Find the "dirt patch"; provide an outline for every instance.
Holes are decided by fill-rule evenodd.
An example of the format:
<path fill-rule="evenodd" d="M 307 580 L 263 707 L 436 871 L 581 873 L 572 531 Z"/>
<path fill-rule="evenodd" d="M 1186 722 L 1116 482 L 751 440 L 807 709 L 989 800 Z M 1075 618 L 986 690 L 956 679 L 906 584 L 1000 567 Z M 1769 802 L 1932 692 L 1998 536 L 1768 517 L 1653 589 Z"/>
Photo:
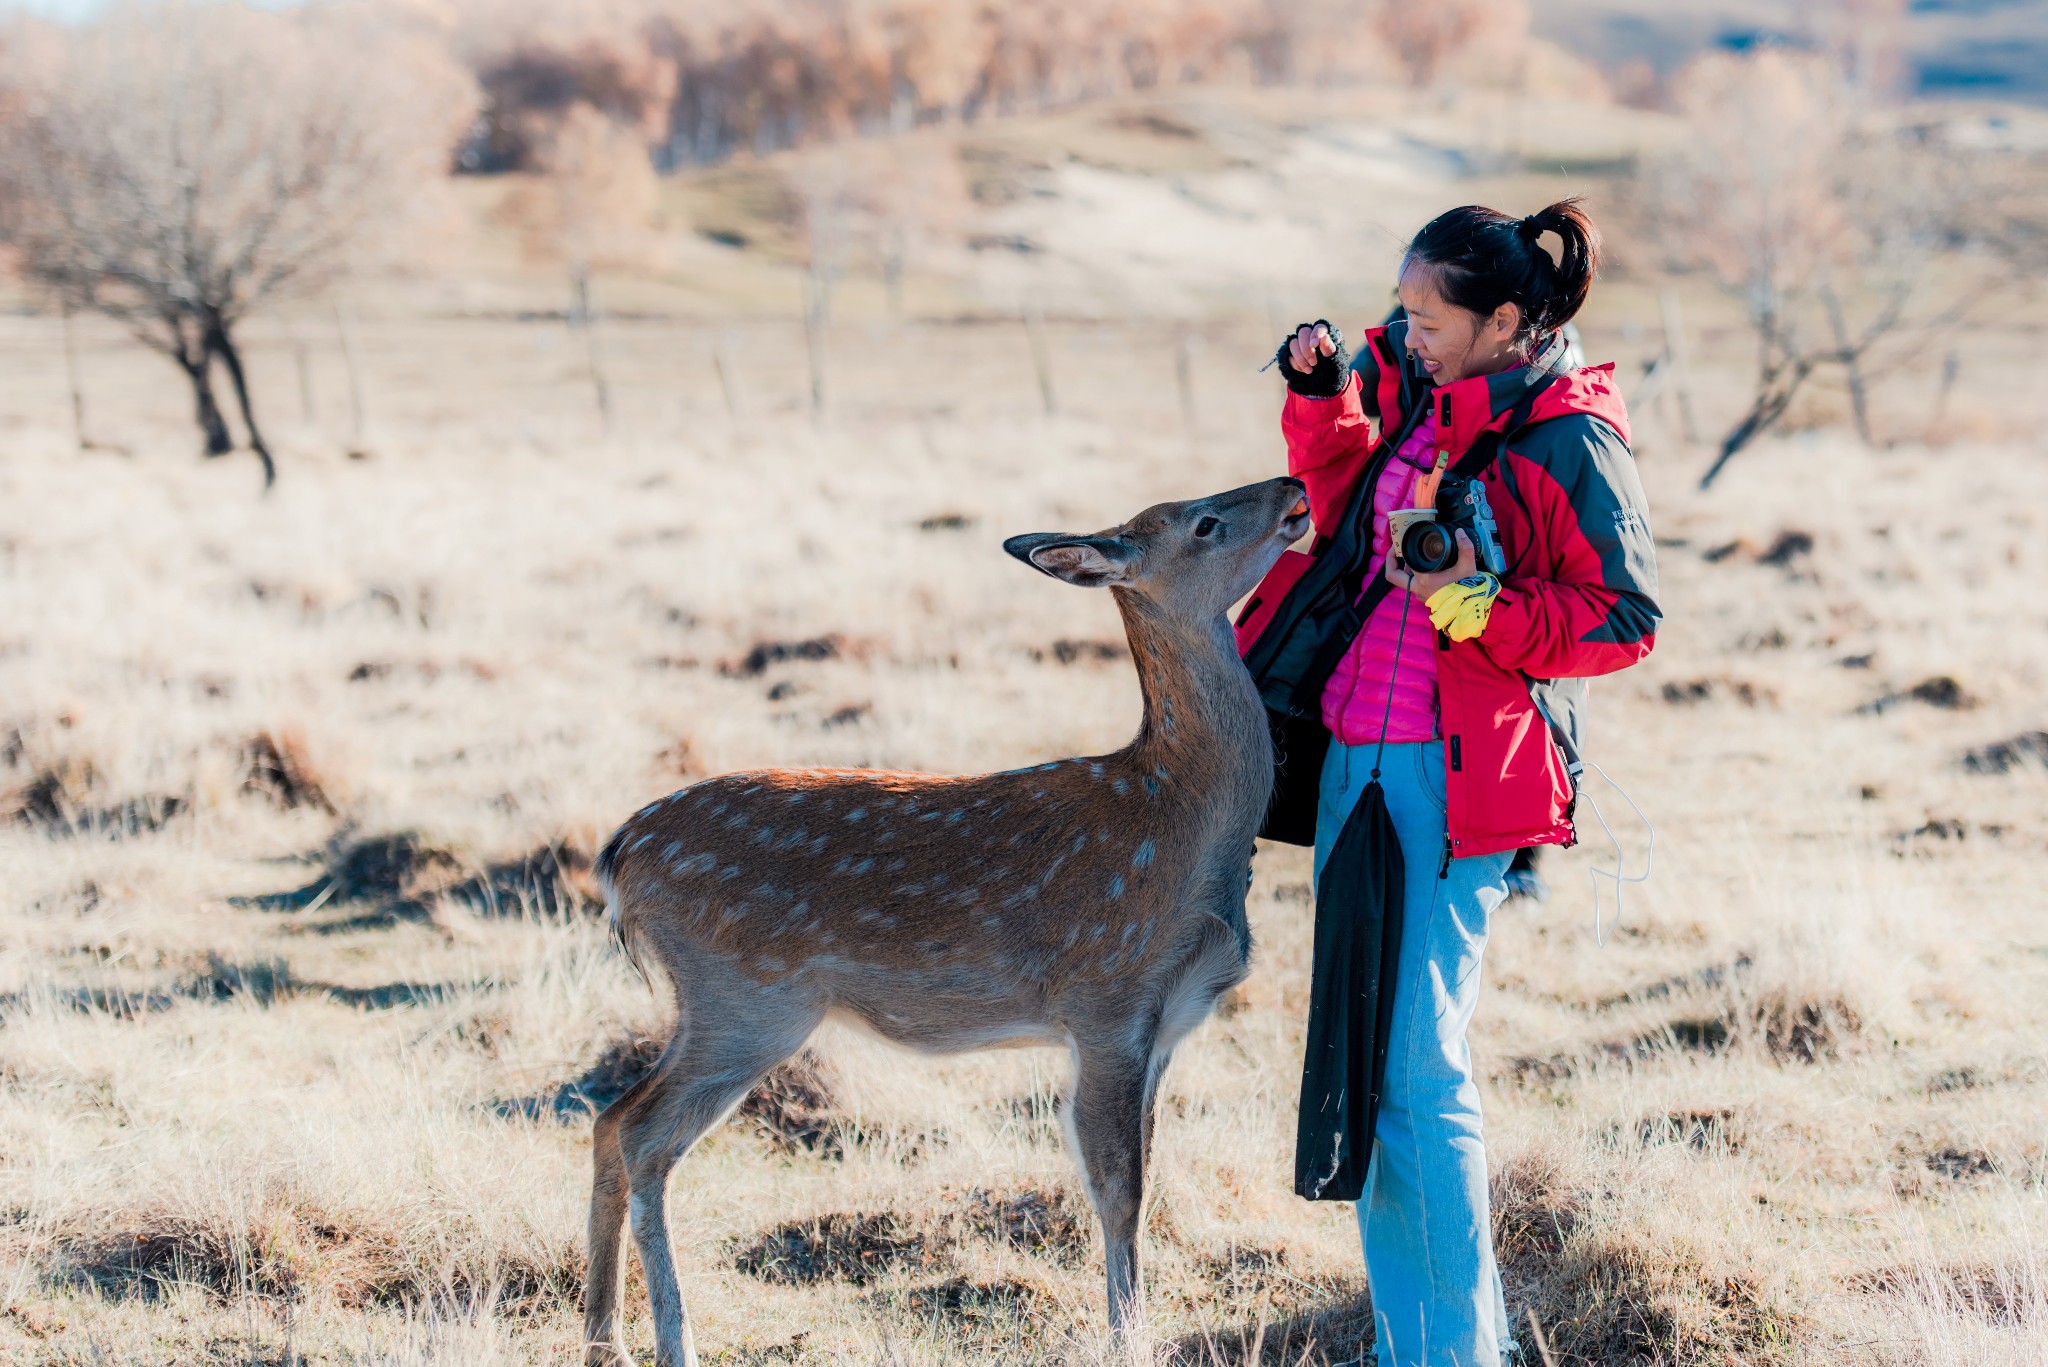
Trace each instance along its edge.
<path fill-rule="evenodd" d="M 997 1244 L 1063 1265 L 1074 1265 L 1085 1258 L 1091 1242 L 1092 1216 L 1060 1189 L 1029 1186 L 1004 1191 L 972 1190 L 964 1198 L 960 1224 L 967 1238 Z"/>
<path fill-rule="evenodd" d="M 1672 705 L 1697 705 L 1721 698 L 1731 699 L 1746 707 L 1753 708 L 1777 702 L 1776 694 L 1769 689 L 1746 680 L 1701 678 L 1682 682 L 1667 682 L 1661 686 L 1660 695 L 1665 703 Z"/>
<path fill-rule="evenodd" d="M 913 1229 L 892 1213 L 831 1213 L 773 1227 L 733 1255 L 732 1265 L 741 1272 L 774 1285 L 810 1285 L 832 1281 L 864 1286 L 901 1270 L 931 1270 L 945 1257 L 944 1243 L 927 1232 Z"/>
<path fill-rule="evenodd" d="M 1922 1161 L 1927 1170 L 1950 1181 L 1964 1183 L 1984 1180 L 1996 1177 L 2002 1168 L 1994 1156 L 1980 1149 L 1947 1145 L 1924 1154 Z"/>
<path fill-rule="evenodd" d="M 1109 664 L 1129 657 L 1129 648 L 1124 642 L 1059 639 L 1043 650 L 1032 649 L 1032 659 L 1042 662 L 1049 658 L 1063 666 L 1079 664 Z"/>
<path fill-rule="evenodd" d="M 759 641 L 739 660 L 722 663 L 718 670 L 729 677 L 758 677 L 772 665 L 793 661 L 818 662 L 841 657 L 845 644 L 844 639 L 836 634 L 791 641 Z"/>
<path fill-rule="evenodd" d="M 1978 700 L 1953 676 L 1942 675 L 1926 678 L 1903 690 L 1890 690 L 1855 709 L 1861 715 L 1881 715 L 1906 702 L 1916 702 L 1942 710 L 1969 710 L 1979 706 Z"/>
<path fill-rule="evenodd" d="M 831 1159 L 843 1158 L 846 1135 L 834 1096 L 834 1077 L 827 1063 L 807 1049 L 770 1072 L 740 1104 L 735 1116 L 762 1133 L 775 1148 L 787 1153 L 800 1153 Z"/>
<path fill-rule="evenodd" d="M 172 1216 L 150 1221 L 134 1231 L 76 1240 L 65 1250 L 68 1275 L 110 1297 L 159 1300 L 174 1286 L 196 1286 L 222 1304 L 249 1297 L 295 1303 L 319 1298 L 349 1308 L 431 1305 L 466 1306 L 490 1300 L 501 1308 L 565 1310 L 580 1298 L 580 1259 L 572 1247 L 557 1249 L 542 1263 L 512 1257 L 484 1267 L 458 1263 L 437 1267 L 422 1263 L 397 1234 L 366 1220 L 285 1207 L 262 1212 L 246 1229 Z"/>
<path fill-rule="evenodd" d="M 2038 767 L 2048 767 L 2048 731 L 2031 731 L 1969 751 L 1962 757 L 1961 764 L 1965 771 L 1980 774 L 2004 774 L 2031 764 Z"/>
<path fill-rule="evenodd" d="M 443 895 L 486 915 L 521 915 L 529 911 L 553 915 L 594 912 L 604 904 L 592 872 L 593 859 L 586 849 L 558 840 L 505 860 L 488 863 L 482 871 L 447 888 Z"/>
<path fill-rule="evenodd" d="M 1809 533 L 1796 529 L 1788 529 L 1780 532 L 1770 545 L 1756 557 L 1757 564 L 1779 568 L 1789 568 L 1797 561 L 1811 554 L 1815 548 L 1815 538 Z"/>
<path fill-rule="evenodd" d="M 2021 1270 L 1984 1263 L 1898 1265 L 1857 1273 L 1843 1280 L 1848 1289 L 1857 1293 L 1911 1297 L 1936 1304 L 1952 1314 L 1965 1315 L 1996 1326 L 2016 1326 L 2048 1322 L 2048 1294 Z"/>
<path fill-rule="evenodd" d="M 31 827 L 50 837 L 89 835 L 128 837 L 157 831 L 191 805 L 188 797 L 168 794 L 147 794 L 106 802 L 100 777 L 90 761 L 64 760 L 40 771 L 16 787 L 0 794 L 0 820 Z"/>
<path fill-rule="evenodd" d="M 921 1318 L 949 1321 L 972 1326 L 990 1321 L 1010 1322 L 1035 1312 L 1044 1298 L 1044 1292 L 1028 1283 L 1009 1279 L 982 1281 L 956 1276 L 949 1279 L 915 1288 L 903 1298 L 903 1307 Z"/>
<path fill-rule="evenodd" d="M 456 854 L 413 831 L 396 831 L 358 838 L 340 837 L 329 847 L 323 874 L 302 886 L 282 892 L 231 901 L 272 911 L 312 912 L 328 906 L 357 908 L 357 914 L 321 929 L 363 929 L 405 920 L 428 920 L 436 903 L 447 898 L 484 915 L 558 914 L 591 911 L 601 905 L 591 873 L 592 861 L 586 852 L 566 842 L 552 842 L 521 855 L 487 864 L 479 871 Z"/>
<path fill-rule="evenodd" d="M 1735 1124 L 1736 1114 L 1729 1108 L 1680 1110 L 1643 1118 L 1635 1127 L 1635 1140 L 1642 1147 L 1679 1144 L 1695 1152 L 1722 1151 L 1731 1153 L 1739 1151 L 1740 1143 Z"/>

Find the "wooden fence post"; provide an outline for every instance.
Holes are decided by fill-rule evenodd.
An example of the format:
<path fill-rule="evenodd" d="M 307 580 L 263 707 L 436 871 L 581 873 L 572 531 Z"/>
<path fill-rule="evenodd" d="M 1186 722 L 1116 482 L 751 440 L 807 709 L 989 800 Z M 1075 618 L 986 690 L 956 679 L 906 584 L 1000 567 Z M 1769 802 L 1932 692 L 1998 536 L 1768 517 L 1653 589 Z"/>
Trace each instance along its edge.
<path fill-rule="evenodd" d="M 82 453 L 95 448 L 88 435 L 84 397 L 71 308 L 68 300 L 60 298 L 60 315 L 66 370 L 77 449 Z"/>
<path fill-rule="evenodd" d="M 1677 291 L 1667 286 L 1661 293 L 1660 303 L 1665 339 L 1665 359 L 1671 372 L 1672 386 L 1679 410 L 1682 432 L 1688 444 L 1698 444 L 1700 436 L 1693 403 L 1687 346 Z"/>
<path fill-rule="evenodd" d="M 1045 414 L 1051 416 L 1057 414 L 1057 402 L 1050 362 L 1050 352 L 1043 315 L 1037 303 L 1031 300 L 1025 305 L 1024 318 L 1028 344 Z"/>
<path fill-rule="evenodd" d="M 743 413 L 737 371 L 731 352 L 730 333 L 720 333 L 712 341 L 712 359 L 730 418 L 737 423 Z"/>
<path fill-rule="evenodd" d="M 337 296 L 334 302 L 335 317 L 348 377 L 351 408 L 351 438 L 348 455 L 360 459 L 368 455 L 367 442 L 368 420 L 365 389 L 352 314 L 343 298 Z"/>

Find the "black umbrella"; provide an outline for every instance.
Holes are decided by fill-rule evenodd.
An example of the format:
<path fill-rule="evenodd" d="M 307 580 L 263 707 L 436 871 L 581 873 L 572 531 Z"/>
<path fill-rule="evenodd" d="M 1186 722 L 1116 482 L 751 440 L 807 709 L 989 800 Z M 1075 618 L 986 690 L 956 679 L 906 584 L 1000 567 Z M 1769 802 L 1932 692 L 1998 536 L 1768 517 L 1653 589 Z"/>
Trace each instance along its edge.
<path fill-rule="evenodd" d="M 1392 678 L 1370 779 L 1350 811 L 1317 880 L 1313 969 L 1297 1128 L 1294 1187 L 1305 1199 L 1355 1201 L 1363 1194 L 1384 1083 L 1400 949 L 1405 865 L 1379 774 L 1392 693 Z M 1390 674 L 1397 673 L 1410 596 L 1405 595 Z"/>
<path fill-rule="evenodd" d="M 1363 1193 L 1384 1080 L 1401 934 L 1405 865 L 1380 782 L 1375 777 L 1358 797 L 1327 859 L 1317 889 L 1313 969 L 1297 1131 L 1294 1187 L 1305 1199 L 1356 1201 Z"/>

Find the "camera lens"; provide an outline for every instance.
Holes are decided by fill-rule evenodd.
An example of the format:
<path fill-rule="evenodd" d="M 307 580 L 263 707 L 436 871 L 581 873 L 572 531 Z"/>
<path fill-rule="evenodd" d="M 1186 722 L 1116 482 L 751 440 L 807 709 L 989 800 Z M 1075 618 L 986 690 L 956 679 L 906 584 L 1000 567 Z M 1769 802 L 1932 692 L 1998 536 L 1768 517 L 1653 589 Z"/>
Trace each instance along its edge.
<path fill-rule="evenodd" d="M 1436 573 L 1455 563 L 1457 556 L 1455 541 L 1440 523 L 1424 522 L 1410 527 L 1404 535 L 1400 554 L 1407 567 L 1417 573 Z"/>

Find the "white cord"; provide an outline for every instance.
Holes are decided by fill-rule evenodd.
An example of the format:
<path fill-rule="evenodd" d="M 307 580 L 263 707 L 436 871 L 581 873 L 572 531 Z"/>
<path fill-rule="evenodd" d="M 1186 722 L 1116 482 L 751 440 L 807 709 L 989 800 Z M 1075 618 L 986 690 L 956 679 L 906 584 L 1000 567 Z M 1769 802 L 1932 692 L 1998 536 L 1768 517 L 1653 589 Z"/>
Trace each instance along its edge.
<path fill-rule="evenodd" d="M 1582 793 L 1614 850 L 1616 866 L 1611 870 L 1596 867 L 1588 869 L 1593 886 L 1594 925 L 1596 946 L 1603 948 L 1621 923 L 1624 885 L 1646 883 L 1651 876 L 1654 866 L 1655 827 L 1638 803 L 1595 763 L 1586 760 L 1586 766 L 1594 771 L 1627 802 L 1648 833 L 1643 872 L 1632 877 L 1625 873 L 1626 858 L 1621 845 L 1588 788 L 1582 786 Z M 1614 887 L 1615 904 L 1613 921 L 1603 934 L 1601 916 L 1601 881 L 1605 877 Z"/>

